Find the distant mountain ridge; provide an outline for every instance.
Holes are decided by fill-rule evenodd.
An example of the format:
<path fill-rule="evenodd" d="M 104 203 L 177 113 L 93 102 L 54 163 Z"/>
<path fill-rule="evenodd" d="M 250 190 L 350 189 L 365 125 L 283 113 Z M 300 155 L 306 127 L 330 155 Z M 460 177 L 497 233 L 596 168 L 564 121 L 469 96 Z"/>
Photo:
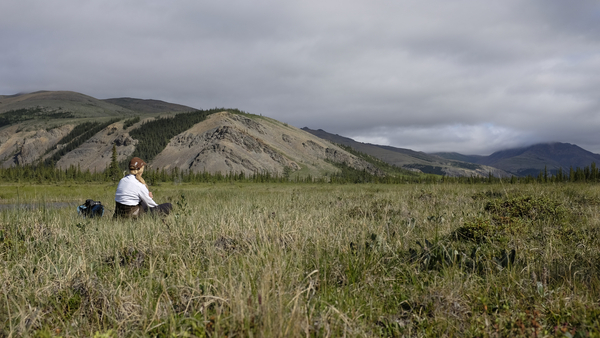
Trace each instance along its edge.
<path fill-rule="evenodd" d="M 0 96 L 0 113 L 22 110 L 39 109 L 46 113 L 67 112 L 74 113 L 78 118 L 92 117 L 96 118 L 105 117 L 116 117 L 133 115 L 136 113 L 121 106 L 112 104 L 83 94 L 69 91 L 38 91 L 38 92 L 23 94 Z"/>
<path fill-rule="evenodd" d="M 314 130 L 304 126 L 303 130 L 335 144 L 340 144 L 351 147 L 357 151 L 373 156 L 387 163 L 402 168 L 421 172 L 425 173 L 452 176 L 486 176 L 491 172 L 493 175 L 501 177 L 509 176 L 509 174 L 501 170 L 481 164 L 475 164 L 453 159 L 448 159 L 434 155 L 429 154 L 408 149 L 357 142 L 353 139 L 338 135 L 329 133 L 321 129 Z"/>
<path fill-rule="evenodd" d="M 47 112 L 67 111 L 75 113 L 79 117 L 111 117 L 161 113 L 170 112 L 187 112 L 196 110 L 196 108 L 166 102 L 158 100 L 127 98 L 98 99 L 84 94 L 70 91 L 36 91 L 38 92 L 9 95 L 0 95 L 0 114 L 15 110 L 26 109 L 41 108 Z"/>
<path fill-rule="evenodd" d="M 567 173 L 570 168 L 585 168 L 593 163 L 600 164 L 600 155 L 593 153 L 573 144 L 556 142 L 537 144 L 525 147 L 508 149 L 495 152 L 489 156 L 473 155 L 466 155 L 455 152 L 441 152 L 428 154 L 407 149 L 358 142 L 346 137 L 329 133 L 321 129 L 315 130 L 305 127 L 304 130 L 332 142 L 349 146 L 359 151 L 378 158 L 388 163 L 407 168 L 416 168 L 426 172 L 446 174 L 452 176 L 458 168 L 469 169 L 483 175 L 490 172 L 495 176 L 504 177 L 513 175 L 521 177 L 530 175 L 536 176 L 542 171 L 546 170 L 553 175 L 560 168 Z M 469 176 L 468 171 L 464 171 L 462 175 Z"/>
<path fill-rule="evenodd" d="M 457 153 L 434 153 L 438 156 L 449 159 L 459 159 L 473 163 L 491 166 L 504 170 L 516 176 L 525 176 L 530 175 L 534 176 L 545 169 L 554 174 L 560 168 L 567 171 L 571 168 L 582 168 L 589 166 L 593 163 L 600 164 L 600 155 L 586 150 L 576 145 L 567 143 L 554 142 L 531 145 L 527 147 L 508 149 L 495 152 L 488 156 L 476 156 L 464 155 Z"/>

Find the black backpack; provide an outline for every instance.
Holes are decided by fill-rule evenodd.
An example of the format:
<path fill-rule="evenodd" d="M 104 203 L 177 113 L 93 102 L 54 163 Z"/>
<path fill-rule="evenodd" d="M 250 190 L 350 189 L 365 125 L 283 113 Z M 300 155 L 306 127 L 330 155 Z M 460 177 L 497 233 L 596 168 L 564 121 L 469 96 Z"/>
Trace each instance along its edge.
<path fill-rule="evenodd" d="M 84 217 L 88 217 L 92 218 L 97 217 L 102 217 L 104 213 L 104 207 L 100 201 L 95 201 L 91 199 L 87 199 L 83 205 L 78 206 L 77 210 L 79 214 L 83 216 Z"/>

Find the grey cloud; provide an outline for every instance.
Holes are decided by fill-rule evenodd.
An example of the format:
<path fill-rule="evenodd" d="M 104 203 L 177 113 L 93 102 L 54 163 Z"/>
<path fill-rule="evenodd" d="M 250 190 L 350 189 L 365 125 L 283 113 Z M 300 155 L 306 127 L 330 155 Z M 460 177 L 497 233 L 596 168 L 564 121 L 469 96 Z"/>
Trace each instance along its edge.
<path fill-rule="evenodd" d="M 4 47 L 0 53 L 0 93 L 5 94 L 37 90 L 73 90 L 101 98 L 124 96 L 161 99 L 200 108 L 226 106 L 266 115 L 300 127 L 306 126 L 367 140 L 379 139 L 395 146 L 429 151 L 446 150 L 451 147 L 482 154 L 505 147 L 544 141 L 560 141 L 587 145 L 589 150 L 600 152 L 600 140 L 594 133 L 600 126 L 597 92 L 600 87 L 600 6 L 594 1 L 566 2 L 555 0 L 485 2 L 473 0 L 435 1 L 348 0 L 260 1 L 237 0 L 225 3 L 185 0 L 172 1 L 25 1 L 0 3 L 0 42 Z"/>

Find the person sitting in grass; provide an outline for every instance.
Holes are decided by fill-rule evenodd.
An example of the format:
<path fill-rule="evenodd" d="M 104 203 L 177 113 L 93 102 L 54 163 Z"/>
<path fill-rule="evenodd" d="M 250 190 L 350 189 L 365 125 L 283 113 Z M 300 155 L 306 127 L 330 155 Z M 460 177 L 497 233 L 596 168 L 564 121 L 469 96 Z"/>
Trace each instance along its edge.
<path fill-rule="evenodd" d="M 114 218 L 123 217 L 136 217 L 144 213 L 165 215 L 169 214 L 172 209 L 171 203 L 166 203 L 158 205 L 153 199 L 153 194 L 149 190 L 142 176 L 146 163 L 138 157 L 135 157 L 130 160 L 129 169 L 130 173 L 120 180 L 116 190 L 115 199 L 116 204 Z"/>

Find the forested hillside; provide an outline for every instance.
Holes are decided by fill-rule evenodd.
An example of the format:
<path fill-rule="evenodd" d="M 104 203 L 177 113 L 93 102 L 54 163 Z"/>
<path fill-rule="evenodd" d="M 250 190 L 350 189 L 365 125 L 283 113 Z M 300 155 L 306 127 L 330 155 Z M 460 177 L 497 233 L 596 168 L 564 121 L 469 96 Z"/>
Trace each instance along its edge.
<path fill-rule="evenodd" d="M 49 150 L 57 149 L 59 145 L 65 145 L 59 149 L 50 157 L 45 160 L 46 165 L 52 165 L 59 161 L 64 155 L 78 147 L 88 140 L 97 133 L 114 123 L 119 121 L 119 119 L 112 119 L 104 123 L 96 122 L 85 122 L 77 126 L 68 134 L 62 139 L 52 148 Z"/>
<path fill-rule="evenodd" d="M 204 120 L 210 115 L 220 111 L 241 112 L 236 109 L 215 108 L 210 110 L 198 110 L 188 113 L 179 113 L 172 117 L 162 117 L 146 122 L 129 132 L 130 136 L 138 141 L 136 148 L 131 157 L 136 156 L 145 159 L 148 163 L 158 154 L 163 151 L 172 138 L 190 128 L 194 125 Z M 125 163 L 120 166 L 125 167 Z"/>

